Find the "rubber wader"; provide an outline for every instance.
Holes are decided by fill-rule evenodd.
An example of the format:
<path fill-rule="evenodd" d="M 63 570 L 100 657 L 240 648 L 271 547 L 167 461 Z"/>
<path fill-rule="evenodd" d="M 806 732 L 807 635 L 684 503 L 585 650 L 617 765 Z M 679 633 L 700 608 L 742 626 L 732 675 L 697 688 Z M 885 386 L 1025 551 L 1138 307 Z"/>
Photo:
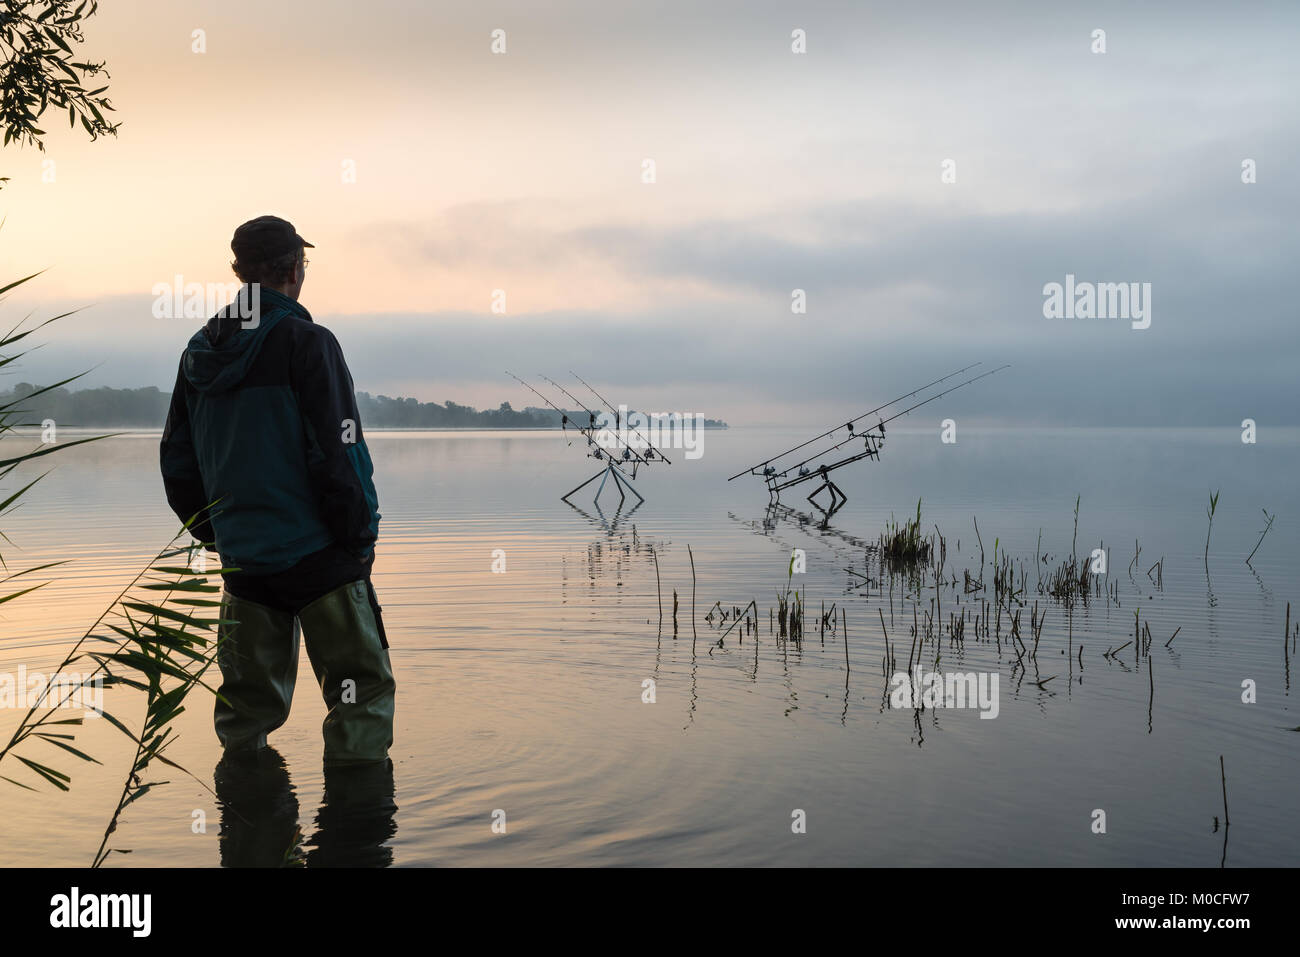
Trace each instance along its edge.
<path fill-rule="evenodd" d="M 223 679 L 215 709 L 215 731 L 227 752 L 254 750 L 267 746 L 267 736 L 288 719 L 297 673 L 300 633 L 328 709 L 323 725 L 325 765 L 343 765 L 385 760 L 392 743 L 395 685 L 381 624 L 370 601 L 368 582 L 362 579 L 339 587 L 303 607 L 296 616 L 224 592 L 221 617 L 234 623 L 219 627 L 218 662 Z"/>

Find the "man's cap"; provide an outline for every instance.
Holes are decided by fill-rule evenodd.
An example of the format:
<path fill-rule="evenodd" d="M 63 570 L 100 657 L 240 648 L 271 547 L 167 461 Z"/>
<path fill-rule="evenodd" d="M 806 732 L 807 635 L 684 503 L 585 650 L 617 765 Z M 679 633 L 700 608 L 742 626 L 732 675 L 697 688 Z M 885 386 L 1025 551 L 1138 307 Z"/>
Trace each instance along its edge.
<path fill-rule="evenodd" d="M 237 260 L 244 263 L 270 262 L 298 251 L 303 247 L 316 248 L 298 234 L 292 224 L 281 218 L 270 215 L 264 215 L 243 223 L 236 229 L 231 242 L 231 248 Z"/>

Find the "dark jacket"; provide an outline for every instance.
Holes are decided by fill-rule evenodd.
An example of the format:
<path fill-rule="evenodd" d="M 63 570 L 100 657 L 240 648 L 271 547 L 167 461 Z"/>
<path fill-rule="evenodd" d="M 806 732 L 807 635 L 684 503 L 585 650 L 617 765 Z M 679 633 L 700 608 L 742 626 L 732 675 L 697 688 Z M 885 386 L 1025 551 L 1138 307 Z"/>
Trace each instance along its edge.
<path fill-rule="evenodd" d="M 282 294 L 263 288 L 257 322 L 243 323 L 228 307 L 194 334 L 183 354 L 160 447 L 160 462 L 168 503 L 183 522 L 216 503 L 191 529 L 196 539 L 214 543 L 224 565 L 256 576 L 284 572 L 305 557 L 330 547 L 340 547 L 364 561 L 372 557 L 380 520 L 371 459 L 361 429 L 353 382 L 337 340 L 329 330 L 314 323 L 305 307 Z"/>

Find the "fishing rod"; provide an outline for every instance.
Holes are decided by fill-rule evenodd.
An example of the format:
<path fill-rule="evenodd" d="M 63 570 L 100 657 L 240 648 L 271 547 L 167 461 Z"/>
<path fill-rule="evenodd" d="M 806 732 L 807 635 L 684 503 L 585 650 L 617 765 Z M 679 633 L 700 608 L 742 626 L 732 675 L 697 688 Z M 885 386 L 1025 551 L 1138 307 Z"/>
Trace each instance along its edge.
<path fill-rule="evenodd" d="M 573 425 L 582 435 L 588 439 L 588 445 L 596 444 L 591 434 L 595 428 L 586 428 L 572 421 L 569 417 L 568 411 L 558 407 L 546 396 L 520 377 L 506 370 L 506 374 L 520 383 L 536 395 L 553 410 L 561 414 L 561 425 L 563 429 L 569 425 Z M 618 467 L 616 462 L 614 467 Z"/>
<path fill-rule="evenodd" d="M 574 427 L 587 439 L 589 446 L 596 445 L 596 450 L 590 455 L 605 462 L 604 468 L 561 497 L 562 501 L 576 508 L 569 500 L 571 496 L 597 479 L 601 479 L 595 498 L 597 506 L 607 481 L 611 479 L 620 496 L 620 509 L 625 499 L 625 490 L 632 493 L 638 500 L 638 504 L 644 502 L 644 497 L 632 486 L 631 481 L 614 454 L 601 448 L 594 438 L 595 426 L 595 414 L 583 407 L 590 417 L 591 425 L 585 428 L 575 423 Z M 570 424 L 568 411 L 560 408 L 545 395 L 520 377 L 506 370 L 507 374 L 537 396 L 549 407 L 560 414 L 562 430 Z M 547 378 L 567 395 L 567 391 Z M 633 477 L 636 468 L 634 464 Z"/>
<path fill-rule="evenodd" d="M 590 391 L 612 412 L 618 417 L 620 414 L 607 399 L 606 399 L 583 379 L 570 369 L 570 373 Z M 634 429 L 634 434 L 638 437 L 644 439 L 649 450 L 657 454 L 664 463 L 671 465 L 671 463 L 663 453 L 662 451 L 650 443 L 648 437 L 641 433 L 639 429 Z"/>
<path fill-rule="evenodd" d="M 887 418 L 883 419 L 881 424 L 889 422 L 901 417 L 926 404 L 981 379 L 1011 367 L 1010 364 L 1005 364 L 994 369 L 974 377 L 935 395 Z"/>
<path fill-rule="evenodd" d="M 877 413 L 886 408 L 977 366 L 983 363 L 977 362 L 940 378 L 848 420 L 847 426 L 851 429 L 854 421 Z M 738 473 L 730 477 L 729 481 L 746 474 L 755 473 L 756 470 L 833 434 L 845 426 L 837 426 L 798 445 Z"/>
<path fill-rule="evenodd" d="M 837 450 L 852 441 L 859 439 L 866 439 L 869 449 L 875 451 L 872 443 L 882 441 L 884 436 L 884 424 L 901 417 L 916 409 L 956 390 L 1009 367 L 1009 365 L 1004 365 L 992 370 L 981 374 L 943 391 L 889 417 L 883 419 L 876 425 L 861 433 L 853 434 L 848 438 L 810 457 L 786 467 L 778 475 L 782 477 L 786 476 L 793 470 Z"/>
<path fill-rule="evenodd" d="M 762 477 L 768 489 L 770 504 L 779 503 L 781 490 L 815 480 L 821 483 L 806 499 L 823 512 L 828 518 L 847 502 L 848 497 L 834 482 L 832 475 L 836 470 L 865 458 L 878 458 L 885 438 L 886 424 L 955 391 L 1010 367 L 1003 365 L 972 377 L 896 412 L 860 433 L 854 433 L 851 420 L 848 425 L 850 436 L 799 462 L 794 463 L 778 473 L 775 467 L 768 464 L 818 440 L 811 440 L 755 466 L 749 471 Z M 806 467 L 809 463 L 827 456 L 858 438 L 864 441 L 866 447 L 833 462 L 824 462 L 811 469 Z M 916 395 L 955 375 L 951 374 L 909 394 Z M 817 496 L 826 490 L 831 498 L 826 507 L 817 501 Z M 827 438 L 837 429 L 818 437 Z M 880 408 L 898 404 L 899 399 Z M 755 470 L 767 464 L 761 474 Z M 798 470 L 795 476 L 789 476 L 793 470 Z"/>
<path fill-rule="evenodd" d="M 596 414 L 556 381 L 540 373 L 539 376 L 557 388 L 566 396 L 583 408 L 589 415 L 592 429 L 595 429 Z M 625 449 L 624 458 L 635 458 L 637 464 L 646 464 L 646 460 L 615 432 L 614 437 Z M 608 428 L 601 431 L 609 432 Z"/>

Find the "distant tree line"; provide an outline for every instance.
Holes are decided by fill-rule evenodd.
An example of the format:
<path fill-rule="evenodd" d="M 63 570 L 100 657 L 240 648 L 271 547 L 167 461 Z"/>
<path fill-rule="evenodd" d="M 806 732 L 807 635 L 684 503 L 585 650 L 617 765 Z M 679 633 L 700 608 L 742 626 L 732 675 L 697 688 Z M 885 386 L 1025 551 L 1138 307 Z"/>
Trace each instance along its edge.
<path fill-rule="evenodd" d="M 15 424 L 38 425 L 47 418 L 63 427 L 116 427 L 161 428 L 166 418 L 171 394 L 152 386 L 133 389 L 118 389 L 106 387 L 71 390 L 62 387 L 21 402 L 39 388 L 29 383 L 19 383 L 9 392 L 0 391 L 0 403 L 10 400 L 18 401 L 22 414 L 15 416 Z M 371 429 L 405 428 L 418 429 L 478 428 L 483 429 L 547 429 L 560 427 L 561 412 L 535 407 L 515 411 L 507 401 L 494 410 L 480 410 L 448 400 L 443 403 L 424 403 L 412 398 L 395 398 L 358 391 L 356 397 L 363 427 Z M 585 425 L 588 419 L 586 412 L 569 412 L 570 422 Z M 726 424 L 717 420 L 705 419 L 706 428 L 725 428 Z"/>
<path fill-rule="evenodd" d="M 128 426 L 161 428 L 165 420 L 171 396 L 152 386 L 137 389 L 91 388 L 74 391 L 61 387 L 42 394 L 27 401 L 22 401 L 39 387 L 23 382 L 18 384 L 8 393 L 0 392 L 0 402 L 14 399 L 18 404 L 13 414 L 14 425 L 40 425 L 43 420 L 52 419 L 60 427 L 80 427 Z"/>
<path fill-rule="evenodd" d="M 357 391 L 356 398 L 363 426 L 370 429 L 387 428 L 439 429 L 446 428 L 553 428 L 551 421 L 528 410 L 520 411 L 513 410 L 509 402 L 504 402 L 495 410 L 480 410 L 448 400 L 443 403 L 423 403 L 413 398 L 393 398 L 383 395 L 373 396 L 367 392 Z"/>

